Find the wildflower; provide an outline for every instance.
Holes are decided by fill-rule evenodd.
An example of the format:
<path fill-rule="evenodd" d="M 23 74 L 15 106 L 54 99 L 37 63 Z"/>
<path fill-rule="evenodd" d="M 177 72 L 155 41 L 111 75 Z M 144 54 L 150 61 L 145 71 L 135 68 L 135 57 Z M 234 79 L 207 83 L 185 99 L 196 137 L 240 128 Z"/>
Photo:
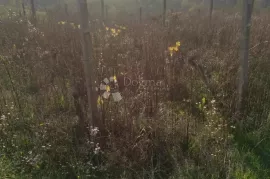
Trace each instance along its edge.
<path fill-rule="evenodd" d="M 78 29 L 82 28 L 80 27 L 82 26 L 78 25 Z"/>
<path fill-rule="evenodd" d="M 214 104 L 216 101 L 215 100 L 211 100 L 211 104 Z"/>
<path fill-rule="evenodd" d="M 103 104 L 103 101 L 101 97 L 99 96 L 97 100 L 97 105 L 100 106 Z"/>
<path fill-rule="evenodd" d="M 97 155 L 100 151 L 101 148 L 99 147 L 99 143 L 97 143 L 95 149 L 94 148 L 94 153 Z"/>
<path fill-rule="evenodd" d="M 4 121 L 6 118 L 5 114 L 4 116 L 3 114 L 0 119 Z"/>
<path fill-rule="evenodd" d="M 206 102 L 206 98 L 204 96 L 202 99 L 202 104 L 205 104 Z"/>
<path fill-rule="evenodd" d="M 116 29 L 112 28 L 111 31 L 112 33 L 116 33 Z"/>
<path fill-rule="evenodd" d="M 174 49 L 174 47 L 169 47 L 168 49 L 169 51 L 173 51 Z"/>
<path fill-rule="evenodd" d="M 172 56 L 173 56 L 174 47 L 173 49 L 173 47 L 169 47 L 168 49 L 171 57 Z"/>
<path fill-rule="evenodd" d="M 174 48 L 173 46 L 173 50 L 177 52 L 179 50 L 178 47 L 179 46 L 175 46 Z"/>
<path fill-rule="evenodd" d="M 176 44 L 177 47 L 180 47 L 181 45 L 180 41 L 177 41 Z"/>
<path fill-rule="evenodd" d="M 63 25 L 67 24 L 66 23 L 65 21 L 61 21 L 59 22 L 58 23 L 58 24 Z"/>
<path fill-rule="evenodd" d="M 110 86 L 108 84 L 106 87 L 106 91 L 109 92 L 110 92 Z"/>
<path fill-rule="evenodd" d="M 107 32 L 109 29 L 107 26 L 106 28 Z"/>
<path fill-rule="evenodd" d="M 96 136 L 99 131 L 100 130 L 96 127 L 92 127 L 91 125 L 91 131 L 90 132 L 91 136 Z"/>
<path fill-rule="evenodd" d="M 113 79 L 115 83 L 117 82 L 117 78 L 114 74 Z"/>

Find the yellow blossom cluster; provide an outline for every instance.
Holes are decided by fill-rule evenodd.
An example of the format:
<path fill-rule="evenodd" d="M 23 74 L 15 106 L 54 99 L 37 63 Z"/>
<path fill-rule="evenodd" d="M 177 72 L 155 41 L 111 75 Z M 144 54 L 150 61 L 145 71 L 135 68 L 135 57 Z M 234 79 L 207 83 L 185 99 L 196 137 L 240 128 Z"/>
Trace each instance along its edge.
<path fill-rule="evenodd" d="M 71 28 L 72 26 L 75 30 L 76 28 L 80 29 L 80 25 L 76 25 L 75 23 L 69 23 L 65 21 L 59 21 L 58 23 L 59 25 L 63 25 L 67 24 L 71 25 Z"/>
<path fill-rule="evenodd" d="M 119 28 L 112 28 L 106 27 L 106 31 L 110 32 L 110 34 L 114 37 L 118 36 L 122 31 L 122 30 L 126 30 L 126 27 L 122 26 L 117 26 L 117 25 L 115 26 Z"/>
<path fill-rule="evenodd" d="M 172 46 L 168 47 L 168 49 L 171 57 L 172 56 L 173 56 L 174 53 L 180 50 L 179 49 L 179 48 L 181 45 L 180 41 L 177 41 L 175 45 L 176 46 Z"/>

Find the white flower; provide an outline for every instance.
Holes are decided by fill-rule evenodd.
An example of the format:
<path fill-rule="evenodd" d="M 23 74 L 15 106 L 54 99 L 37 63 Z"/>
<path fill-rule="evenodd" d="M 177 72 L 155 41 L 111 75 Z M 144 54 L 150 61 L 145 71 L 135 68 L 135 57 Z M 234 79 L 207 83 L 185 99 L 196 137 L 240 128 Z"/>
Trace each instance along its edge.
<path fill-rule="evenodd" d="M 0 119 L 4 121 L 5 119 L 6 121 L 6 116 L 4 115 L 2 115 Z"/>
<path fill-rule="evenodd" d="M 90 132 L 91 136 L 96 136 L 99 131 L 100 130 L 96 127 L 93 128 L 91 125 L 91 131 Z"/>
<path fill-rule="evenodd" d="M 99 143 L 97 143 L 95 149 L 94 150 L 94 154 L 98 154 L 99 153 L 101 148 L 99 147 Z"/>
<path fill-rule="evenodd" d="M 214 104 L 216 101 L 215 100 L 211 100 L 211 104 Z"/>

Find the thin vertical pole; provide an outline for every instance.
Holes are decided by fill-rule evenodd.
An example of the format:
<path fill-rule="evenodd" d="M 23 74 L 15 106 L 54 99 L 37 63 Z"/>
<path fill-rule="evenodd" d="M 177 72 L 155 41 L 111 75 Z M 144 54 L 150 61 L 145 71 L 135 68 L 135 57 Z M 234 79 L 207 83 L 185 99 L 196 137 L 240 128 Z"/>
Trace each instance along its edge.
<path fill-rule="evenodd" d="M 244 108 L 243 110 L 244 104 L 244 100 L 247 96 L 248 88 L 248 63 L 249 47 L 250 35 L 251 19 L 254 2 L 254 0 L 246 0 L 244 1 L 243 2 L 243 15 L 242 20 L 243 24 L 242 43 L 241 41 L 240 60 L 240 77 L 238 90 L 239 94 L 238 105 L 238 113 L 239 111 L 242 115 Z"/>
<path fill-rule="evenodd" d="M 34 0 L 31 0 L 31 4 L 32 18 L 32 22 L 34 25 L 35 26 L 36 26 L 36 22 L 37 24 L 36 19 L 36 15 L 35 4 Z"/>
<path fill-rule="evenodd" d="M 22 4 L 23 14 L 24 18 L 26 16 L 25 5 L 25 4 L 24 0 L 22 0 Z"/>
<path fill-rule="evenodd" d="M 101 0 L 101 12 L 102 20 L 104 23 L 105 18 L 104 17 L 104 0 Z"/>
<path fill-rule="evenodd" d="M 167 0 L 163 0 L 163 25 L 165 28 L 166 24 L 166 16 L 167 4 Z"/>
<path fill-rule="evenodd" d="M 140 20 L 139 18 L 141 24 L 142 22 L 142 7 L 140 7 Z"/>
<path fill-rule="evenodd" d="M 210 0 L 209 14 L 209 21 L 211 24 L 212 19 L 213 7 L 213 0 Z"/>
<path fill-rule="evenodd" d="M 96 109 L 97 101 L 95 93 L 94 85 L 94 81 L 93 64 L 90 58 L 92 57 L 92 44 L 90 32 L 89 21 L 88 14 L 89 16 L 87 5 L 87 1 L 85 0 L 78 0 L 78 3 L 80 12 L 81 30 L 81 34 L 82 48 L 83 56 L 82 61 L 83 63 L 85 76 L 87 93 L 88 101 L 88 107 L 87 109 L 89 121 L 91 126 L 92 126 L 96 125 L 94 120 L 98 116 L 95 116 L 97 113 Z"/>

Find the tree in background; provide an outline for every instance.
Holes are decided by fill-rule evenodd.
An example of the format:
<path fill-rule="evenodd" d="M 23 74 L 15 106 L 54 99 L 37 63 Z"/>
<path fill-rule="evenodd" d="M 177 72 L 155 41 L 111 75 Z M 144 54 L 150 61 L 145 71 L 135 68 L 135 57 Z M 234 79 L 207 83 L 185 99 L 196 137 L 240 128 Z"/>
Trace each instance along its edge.
<path fill-rule="evenodd" d="M 104 22 L 105 18 L 105 9 L 104 0 L 101 0 L 101 12 L 102 22 Z"/>
<path fill-rule="evenodd" d="M 34 0 L 29 1 L 31 2 L 31 6 L 32 18 L 32 22 L 36 27 L 36 13 L 35 4 Z"/>
<path fill-rule="evenodd" d="M 211 23 L 213 9 L 213 0 L 210 0 L 209 14 L 209 17 Z"/>
<path fill-rule="evenodd" d="M 167 25 L 166 24 L 166 18 L 167 4 L 167 0 L 163 0 L 163 26 Z"/>
<path fill-rule="evenodd" d="M 96 123 L 95 119 L 97 119 L 97 108 L 96 110 L 97 102 L 94 86 L 94 78 L 92 58 L 92 46 L 91 39 L 88 16 L 89 16 L 87 5 L 87 1 L 85 0 L 78 0 L 78 4 L 80 13 L 81 29 L 81 34 L 82 48 L 83 56 L 82 60 L 84 68 L 86 84 L 87 93 L 88 101 L 88 105 L 87 112 L 91 127 L 92 126 L 96 125 Z M 81 121 L 82 124 L 85 121 Z"/>
<path fill-rule="evenodd" d="M 244 109 L 243 110 L 244 105 L 244 101 L 247 95 L 248 89 L 248 62 L 249 46 L 250 34 L 251 20 L 252 12 L 254 4 L 254 0 L 246 0 L 244 1 L 243 2 L 243 14 L 242 18 L 243 26 L 243 30 L 242 37 L 240 55 L 240 73 L 239 88 L 238 111 L 242 113 Z"/>

